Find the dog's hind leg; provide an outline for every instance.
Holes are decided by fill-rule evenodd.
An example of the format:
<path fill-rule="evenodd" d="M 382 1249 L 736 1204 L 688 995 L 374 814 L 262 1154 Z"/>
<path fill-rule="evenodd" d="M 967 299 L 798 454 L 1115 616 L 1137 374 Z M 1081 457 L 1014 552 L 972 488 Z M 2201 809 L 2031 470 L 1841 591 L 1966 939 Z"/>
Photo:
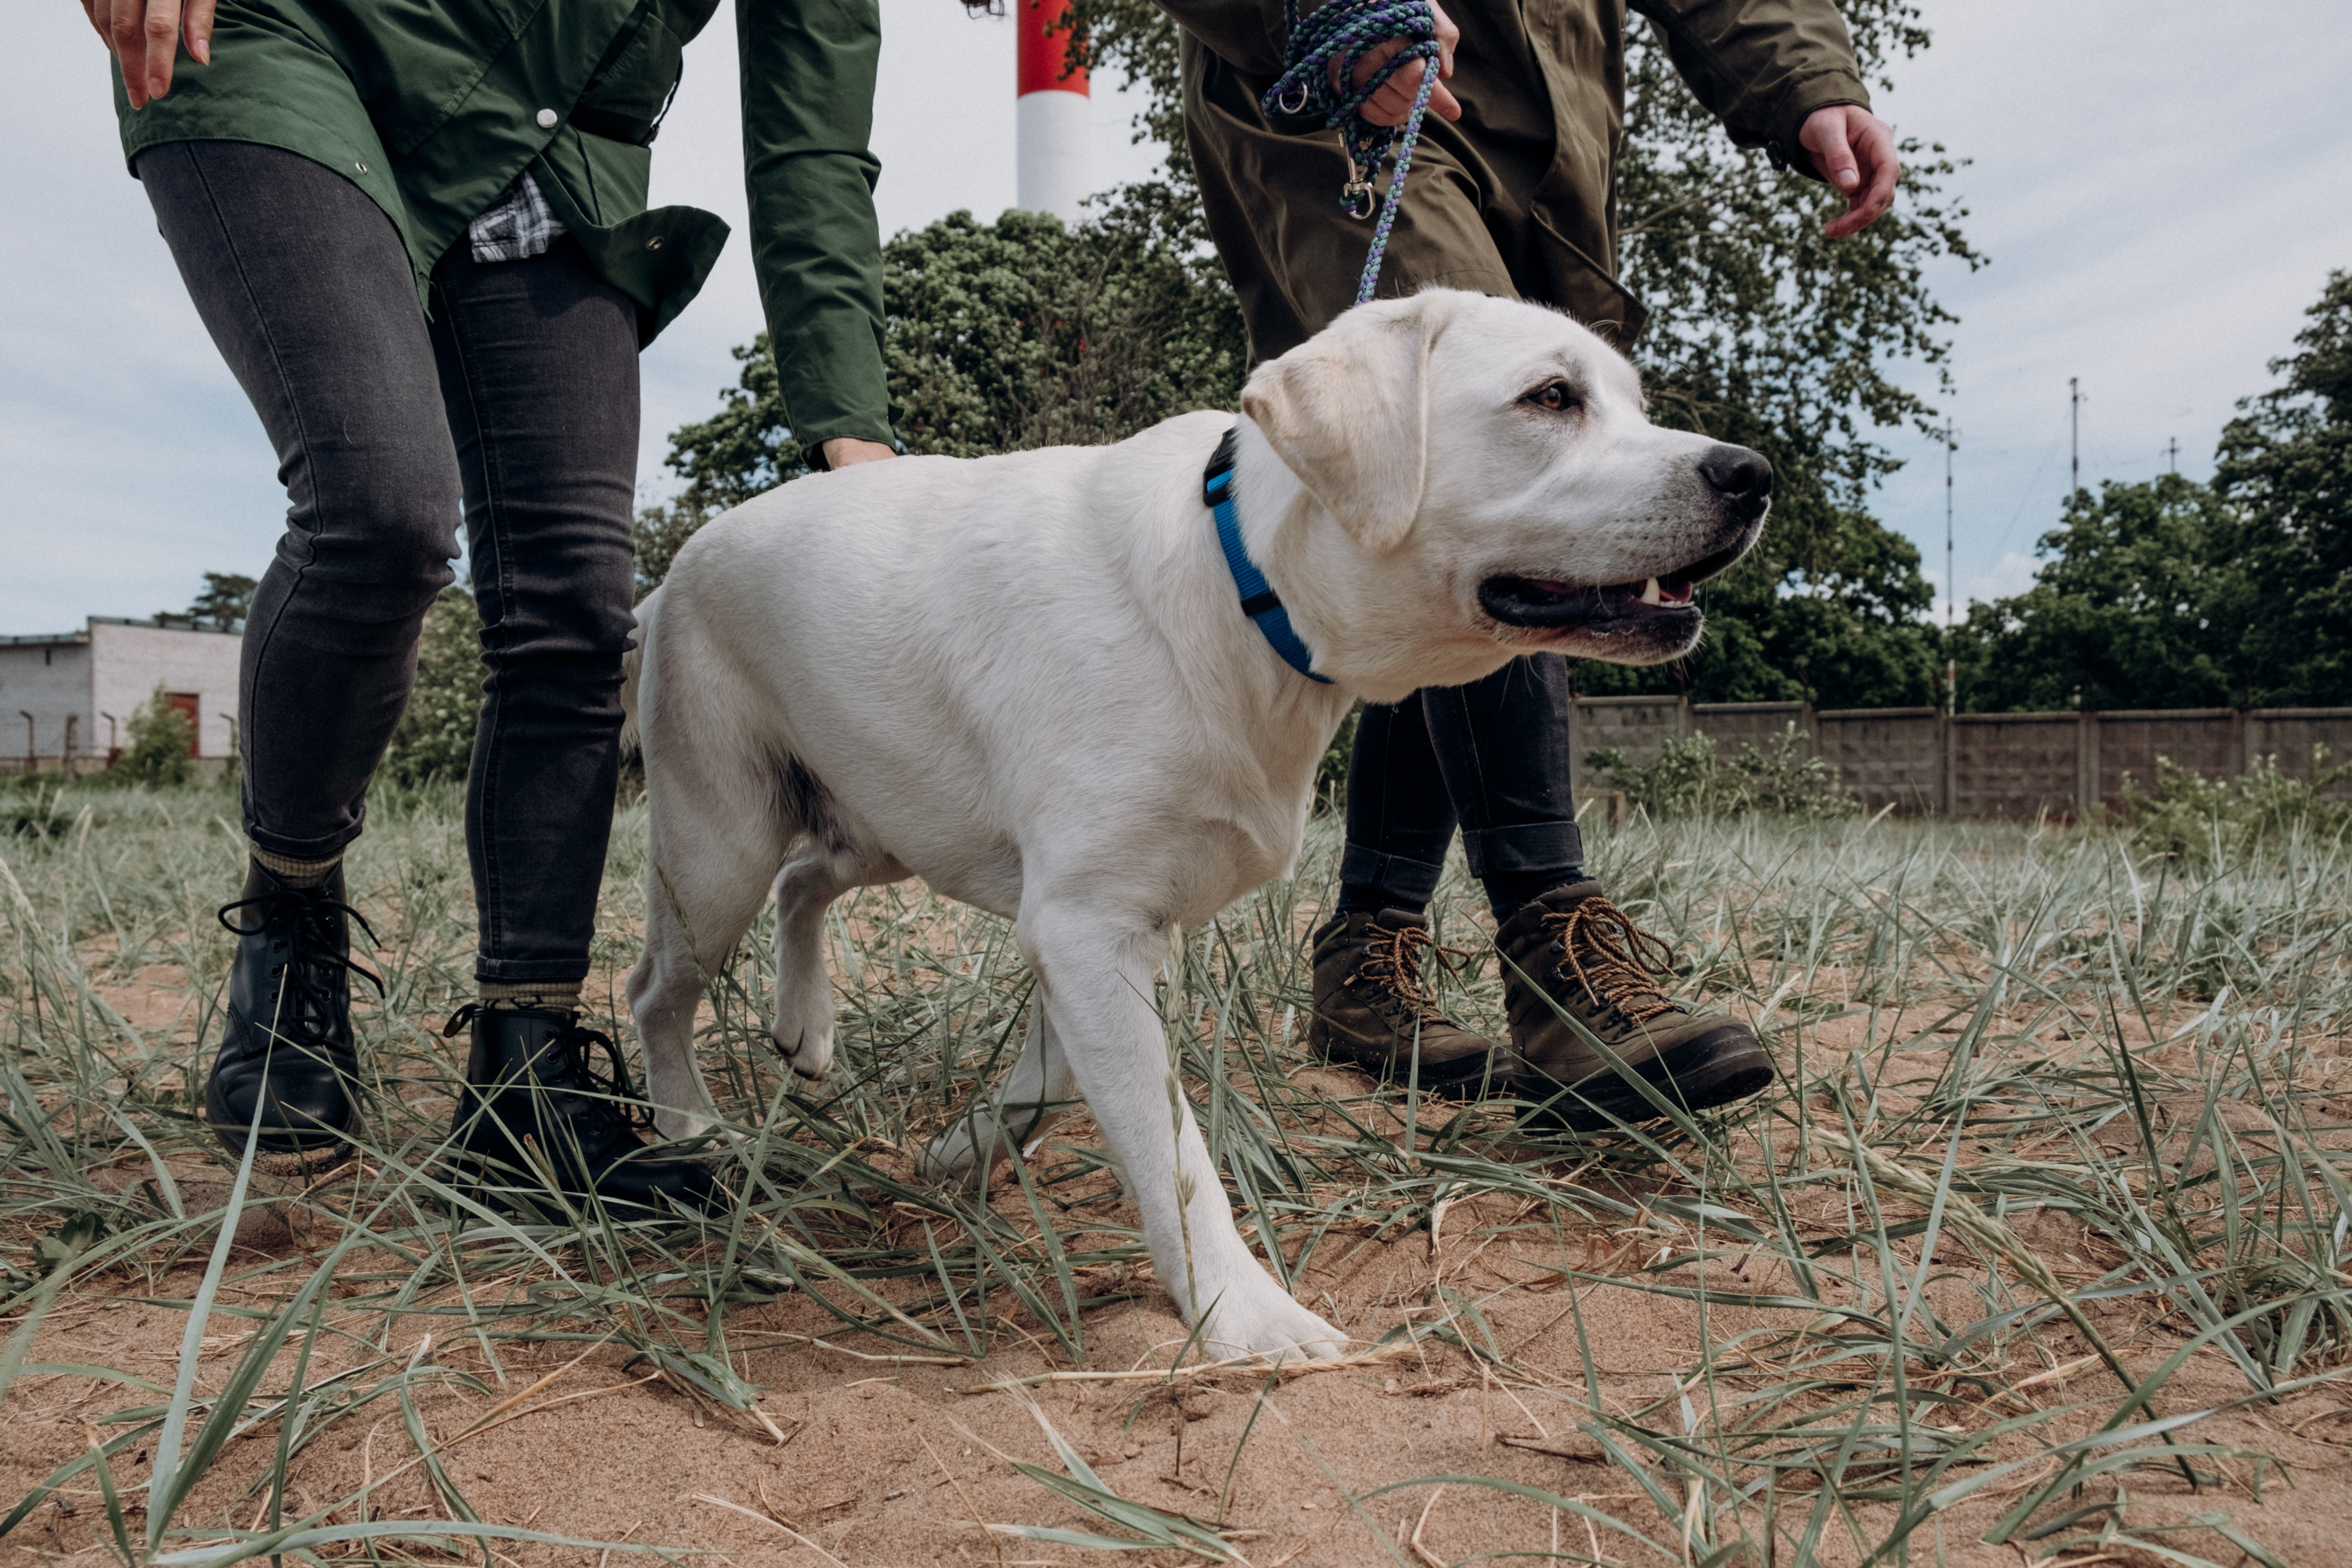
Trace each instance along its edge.
<path fill-rule="evenodd" d="M 928 1146 L 923 1158 L 923 1172 L 934 1181 L 984 1190 L 992 1159 L 1007 1145 L 1016 1159 L 1083 1101 L 1076 1080 L 1041 995 L 1031 1002 L 1024 1047 L 1012 1072 L 996 1092 L 978 1091 L 961 1116 Z"/>
<path fill-rule="evenodd" d="M 792 1070 L 812 1086 L 824 1078 L 833 1056 L 835 1006 L 824 952 L 824 919 L 832 903 L 851 888 L 900 879 L 910 873 L 888 858 L 874 859 L 826 845 L 811 837 L 792 851 L 773 881 L 777 910 L 774 940 L 776 972 L 772 1036 L 775 1047 Z"/>
<path fill-rule="evenodd" d="M 709 980 L 720 971 L 764 901 L 772 871 L 783 858 L 787 829 L 762 808 L 744 809 L 714 801 L 706 780 L 660 776 L 650 770 L 646 949 L 627 982 L 627 995 L 644 1043 L 648 1098 L 656 1108 L 656 1127 L 665 1138 L 689 1137 L 706 1130 L 719 1114 L 695 1062 L 693 1036 L 697 1010 Z"/>

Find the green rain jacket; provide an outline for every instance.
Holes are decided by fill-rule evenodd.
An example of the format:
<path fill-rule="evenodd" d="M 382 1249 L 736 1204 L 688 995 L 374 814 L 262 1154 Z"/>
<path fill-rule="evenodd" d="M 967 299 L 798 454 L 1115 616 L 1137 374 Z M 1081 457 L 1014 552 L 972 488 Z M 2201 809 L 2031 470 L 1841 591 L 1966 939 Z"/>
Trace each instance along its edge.
<path fill-rule="evenodd" d="M 168 96 L 132 111 L 116 70 L 116 101 L 126 158 L 164 142 L 226 139 L 283 147 L 343 174 L 379 204 L 404 239 L 422 300 L 434 265 L 525 169 L 604 279 L 637 303 L 641 342 L 650 342 L 698 291 L 729 234 L 721 218 L 687 206 L 646 210 L 651 141 L 682 70 L 684 47 L 709 20 L 718 0 L 220 0 L 209 66 L 181 53 Z M 879 49 L 879 0 L 737 0 L 753 258 L 794 437 L 809 448 L 835 435 L 891 440 L 881 351 L 882 280 L 872 191 L 879 168 L 867 145 Z"/>
<path fill-rule="evenodd" d="M 1451 88 L 1465 107 L 1459 123 L 1427 116 L 1380 283 L 1383 298 L 1434 284 L 1540 300 L 1563 308 L 1622 347 L 1638 332 L 1645 311 L 1617 282 L 1613 168 L 1622 132 L 1626 0 L 1447 0 L 1446 10 L 1463 33 Z M 1260 98 L 1284 68 L 1286 29 L 1283 0 L 1158 0 L 1181 28 L 1185 121 L 1212 233 L 1239 294 L 1256 356 L 1270 357 L 1297 344 L 1352 302 L 1374 224 L 1347 216 L 1338 200 L 1349 169 L 1336 134 L 1316 119 L 1267 114 Z M 1796 138 L 1806 118 L 1822 107 L 1869 102 L 1843 20 L 1831 0 L 1630 0 L 1630 8 L 1650 19 L 1684 79 L 1741 146 L 1766 146 L 1778 162 L 1814 174 Z"/>

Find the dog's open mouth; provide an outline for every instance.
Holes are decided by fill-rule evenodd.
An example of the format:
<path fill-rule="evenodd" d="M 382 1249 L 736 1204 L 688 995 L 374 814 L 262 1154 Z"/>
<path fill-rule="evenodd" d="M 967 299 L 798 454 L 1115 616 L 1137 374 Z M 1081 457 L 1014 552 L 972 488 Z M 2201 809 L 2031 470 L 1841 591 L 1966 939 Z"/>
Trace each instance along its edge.
<path fill-rule="evenodd" d="M 1574 628 L 1624 630 L 1638 625 L 1694 618 L 1699 614 L 1693 601 L 1696 581 L 1688 574 L 1676 574 L 1633 583 L 1596 586 L 1531 577 L 1499 575 L 1482 583 L 1478 595 L 1483 607 L 1498 621 L 1516 626 L 1553 630 Z"/>
<path fill-rule="evenodd" d="M 1535 576 L 1499 574 L 1483 581 L 1477 593 L 1482 607 L 1498 622 L 1521 628 L 1622 632 L 1696 626 L 1700 613 L 1694 602 L 1695 587 L 1727 568 L 1744 553 L 1744 542 L 1669 574 L 1618 584 L 1592 585 Z"/>

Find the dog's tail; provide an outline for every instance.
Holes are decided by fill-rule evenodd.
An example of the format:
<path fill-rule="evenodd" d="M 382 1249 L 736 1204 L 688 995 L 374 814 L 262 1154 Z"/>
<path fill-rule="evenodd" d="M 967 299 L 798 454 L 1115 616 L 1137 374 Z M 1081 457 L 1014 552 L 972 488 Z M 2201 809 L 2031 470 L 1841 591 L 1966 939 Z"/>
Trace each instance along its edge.
<path fill-rule="evenodd" d="M 625 717 L 619 739 L 623 756 L 635 755 L 641 749 L 641 729 L 639 720 L 640 688 L 644 664 L 662 591 L 658 588 L 635 608 L 636 627 L 633 642 L 623 656 L 624 682 L 620 695 Z"/>

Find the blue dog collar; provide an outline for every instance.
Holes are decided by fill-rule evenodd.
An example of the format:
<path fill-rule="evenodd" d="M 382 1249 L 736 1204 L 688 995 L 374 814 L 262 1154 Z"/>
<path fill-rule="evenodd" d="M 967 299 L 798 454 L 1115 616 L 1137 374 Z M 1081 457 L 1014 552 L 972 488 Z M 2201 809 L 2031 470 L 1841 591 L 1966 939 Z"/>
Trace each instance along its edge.
<path fill-rule="evenodd" d="M 1313 656 L 1294 629 L 1286 608 L 1247 552 L 1241 537 L 1232 472 L 1237 452 L 1236 426 L 1226 431 L 1203 474 L 1203 501 L 1212 510 L 1224 558 L 1238 591 L 1244 614 L 1253 620 L 1272 647 L 1291 668 L 1317 683 L 1330 684 L 1328 679 L 1312 671 Z"/>

